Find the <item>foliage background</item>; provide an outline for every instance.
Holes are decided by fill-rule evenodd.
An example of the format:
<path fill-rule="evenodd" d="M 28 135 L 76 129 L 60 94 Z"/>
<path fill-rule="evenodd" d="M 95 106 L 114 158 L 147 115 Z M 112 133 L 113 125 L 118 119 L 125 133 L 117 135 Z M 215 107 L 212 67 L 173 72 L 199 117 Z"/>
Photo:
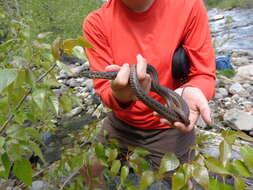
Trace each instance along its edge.
<path fill-rule="evenodd" d="M 34 37 L 38 34 L 44 32 L 51 32 L 53 33 L 48 40 L 52 40 L 60 36 L 64 39 L 78 36 L 82 35 L 82 24 L 83 20 L 91 10 L 98 8 L 102 4 L 101 0 L 38 0 L 2 0 L 0 1 L 2 9 L 7 11 L 9 18 L 22 19 L 20 18 L 27 20 L 29 23 L 31 32 L 31 36 Z"/>

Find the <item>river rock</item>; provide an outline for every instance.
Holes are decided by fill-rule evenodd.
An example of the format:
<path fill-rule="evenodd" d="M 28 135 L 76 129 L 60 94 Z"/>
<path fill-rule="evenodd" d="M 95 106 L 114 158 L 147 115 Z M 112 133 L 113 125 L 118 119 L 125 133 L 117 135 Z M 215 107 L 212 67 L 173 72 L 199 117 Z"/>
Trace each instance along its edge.
<path fill-rule="evenodd" d="M 83 64 L 83 65 L 78 66 L 74 67 L 73 67 L 70 69 L 72 77 L 74 76 L 78 76 L 81 72 L 87 69 L 87 66 Z"/>
<path fill-rule="evenodd" d="M 241 94 L 245 91 L 243 87 L 242 87 L 240 83 L 235 83 L 231 85 L 229 89 L 229 92 L 232 94 Z"/>
<path fill-rule="evenodd" d="M 220 94 L 222 96 L 220 97 L 224 97 L 228 96 L 228 92 L 226 88 L 218 88 L 216 93 Z"/>
<path fill-rule="evenodd" d="M 240 130 L 249 131 L 253 129 L 253 116 L 246 112 L 244 112 L 240 110 L 234 108 L 229 110 L 224 114 L 224 121 L 228 123 L 230 127 L 235 128 L 233 129 Z"/>
<path fill-rule="evenodd" d="M 73 78 L 72 78 L 68 80 L 67 84 L 71 87 L 72 87 L 72 88 L 81 86 L 81 83 L 77 80 Z"/>
<path fill-rule="evenodd" d="M 43 181 L 39 180 L 32 182 L 32 186 L 30 190 L 48 190 L 49 188 L 49 184 Z"/>
<path fill-rule="evenodd" d="M 81 114 L 82 108 L 81 107 L 77 107 L 73 109 L 68 113 L 67 112 L 66 117 L 69 118 L 73 117 L 79 114 L 80 112 Z"/>
<path fill-rule="evenodd" d="M 242 66 L 246 65 L 249 61 L 247 57 L 243 56 L 245 57 L 233 57 L 232 60 L 233 64 L 237 66 Z"/>
<path fill-rule="evenodd" d="M 253 81 L 253 64 L 248 65 L 242 66 L 238 68 L 237 73 L 233 79 L 234 80 L 240 82 L 244 82 L 248 80 L 251 81 Z"/>
<path fill-rule="evenodd" d="M 84 86 L 88 89 L 86 90 L 91 91 L 93 88 L 93 80 L 91 79 L 86 79 L 88 80 L 84 81 Z"/>

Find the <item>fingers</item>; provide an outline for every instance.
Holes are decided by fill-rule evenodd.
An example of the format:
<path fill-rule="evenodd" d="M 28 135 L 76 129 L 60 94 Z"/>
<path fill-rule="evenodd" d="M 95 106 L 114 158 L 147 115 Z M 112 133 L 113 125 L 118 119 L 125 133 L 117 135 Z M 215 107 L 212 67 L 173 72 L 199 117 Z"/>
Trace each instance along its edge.
<path fill-rule="evenodd" d="M 174 125 L 174 127 L 181 131 L 181 132 L 186 133 L 192 131 L 192 130 L 194 127 L 195 126 L 190 124 L 189 126 L 185 126 L 183 123 L 179 122 L 175 122 Z"/>
<path fill-rule="evenodd" d="M 105 70 L 106 72 L 110 72 L 119 71 L 121 67 L 118 65 L 110 65 L 106 67 Z"/>
<path fill-rule="evenodd" d="M 211 111 L 209 106 L 207 102 L 206 100 L 206 102 L 199 106 L 199 108 L 200 114 L 202 118 L 205 122 L 207 124 L 211 124 Z"/>
<path fill-rule="evenodd" d="M 142 56 L 143 55 L 138 54 L 137 57 L 137 75 L 139 80 L 144 80 L 146 76 L 147 64 L 146 58 L 145 60 Z"/>
<path fill-rule="evenodd" d="M 130 72 L 130 68 L 128 64 L 126 63 L 127 64 L 123 64 L 122 67 L 120 67 L 119 71 L 116 78 L 112 82 L 113 87 L 115 87 L 119 88 L 124 87 L 128 84 Z M 108 68 L 111 69 L 119 69 L 116 67 L 110 67 L 112 68 Z"/>
<path fill-rule="evenodd" d="M 187 126 L 180 122 L 177 122 L 173 123 L 173 126 L 171 124 L 167 119 L 161 118 L 160 118 L 160 122 L 165 124 L 168 125 L 169 125 L 177 129 L 184 133 L 190 132 L 194 127 L 195 122 L 194 121 L 196 120 L 194 116 L 189 116 L 192 118 L 189 118 L 190 122 L 190 125 Z M 157 112 L 153 112 L 154 115 L 159 117 L 161 117 Z M 198 115 L 197 116 L 198 118 Z"/>

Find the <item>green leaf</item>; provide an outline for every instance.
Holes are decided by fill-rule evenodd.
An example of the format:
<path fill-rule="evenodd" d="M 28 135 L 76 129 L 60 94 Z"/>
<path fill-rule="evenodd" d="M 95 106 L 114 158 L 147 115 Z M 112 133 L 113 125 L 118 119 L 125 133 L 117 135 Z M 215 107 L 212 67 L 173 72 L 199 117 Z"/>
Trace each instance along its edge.
<path fill-rule="evenodd" d="M 95 148 L 96 155 L 98 158 L 102 163 L 102 164 L 106 165 L 107 158 L 105 154 L 104 146 L 99 142 L 100 143 L 96 143 L 94 146 Z"/>
<path fill-rule="evenodd" d="M 80 46 L 84 48 L 94 48 L 91 44 L 82 37 L 78 37 L 77 39 L 68 39 L 63 41 L 62 47 L 65 53 L 70 54 L 68 55 L 73 55 L 72 53 L 72 49 L 76 46 Z"/>
<path fill-rule="evenodd" d="M 235 190 L 245 190 L 245 183 L 243 179 L 239 177 L 235 177 L 234 180 L 234 182 Z"/>
<path fill-rule="evenodd" d="M 214 157 L 208 157 L 205 161 L 206 164 L 208 169 L 213 172 L 219 174 L 223 174 L 228 175 L 231 173 L 226 169 L 224 168 L 221 162 Z"/>
<path fill-rule="evenodd" d="M 38 141 L 42 144 L 44 144 L 44 141 L 43 141 L 39 132 L 37 129 L 30 127 L 28 128 L 26 128 L 25 131 L 30 137 L 32 137 Z"/>
<path fill-rule="evenodd" d="M 224 140 L 220 143 L 219 147 L 220 155 L 220 160 L 224 163 L 226 163 L 231 158 L 232 150 L 232 146 L 228 143 L 226 143 L 228 142 Z"/>
<path fill-rule="evenodd" d="M 142 157 L 141 157 L 138 155 L 134 153 L 130 158 L 129 161 L 130 166 L 134 169 L 134 172 L 139 174 L 140 173 L 145 170 L 149 169 L 149 163 Z"/>
<path fill-rule="evenodd" d="M 225 131 L 221 131 L 223 132 L 221 133 L 223 138 L 225 139 L 227 143 L 231 145 L 234 144 L 235 141 L 237 137 L 236 132 L 231 130 L 223 130 Z"/>
<path fill-rule="evenodd" d="M 4 137 L 0 137 L 0 149 L 2 149 L 5 143 L 5 138 Z"/>
<path fill-rule="evenodd" d="M 76 170 L 81 168 L 82 166 L 83 168 L 84 162 L 84 156 L 81 154 L 77 155 L 76 155 L 71 158 L 71 165 L 72 169 Z"/>
<path fill-rule="evenodd" d="M 192 178 L 193 173 L 194 169 L 194 165 L 190 163 L 184 163 L 182 167 L 185 177 L 185 183 L 190 179 Z"/>
<path fill-rule="evenodd" d="M 31 165 L 29 161 L 24 159 L 19 159 L 21 160 L 17 160 L 14 164 L 13 171 L 15 176 L 19 179 L 26 184 L 30 186 L 32 185 L 32 169 Z"/>
<path fill-rule="evenodd" d="M 117 149 L 110 149 L 106 151 L 106 156 L 107 154 L 108 160 L 106 161 L 110 162 L 116 159 L 118 155 L 118 153 Z"/>
<path fill-rule="evenodd" d="M 151 171 L 144 171 L 141 176 L 140 183 L 140 189 L 143 190 L 150 186 L 154 181 L 155 180 L 154 175 L 155 174 Z"/>
<path fill-rule="evenodd" d="M 39 157 L 45 164 L 45 160 L 40 148 L 39 147 L 37 144 L 32 141 L 29 141 L 30 146 L 33 150 L 36 155 L 39 156 Z"/>
<path fill-rule="evenodd" d="M 52 34 L 52 32 L 46 32 L 38 34 L 37 38 L 41 40 L 42 39 L 43 39 L 49 35 L 50 34 Z"/>
<path fill-rule="evenodd" d="M 166 172 L 172 171 L 176 169 L 179 165 L 180 164 L 179 161 L 175 155 L 176 154 L 170 153 L 166 153 L 162 159 L 161 162 L 159 170 L 159 173 L 160 175 L 165 173 Z"/>
<path fill-rule="evenodd" d="M 115 177 L 119 171 L 121 166 L 121 162 L 118 160 L 114 160 L 112 163 L 111 170 L 110 170 L 112 177 Z"/>
<path fill-rule="evenodd" d="M 208 189 L 209 190 L 234 190 L 234 188 L 226 184 L 221 184 L 218 180 L 210 179 L 210 185 Z"/>
<path fill-rule="evenodd" d="M 248 169 L 245 165 L 241 160 L 235 160 L 232 164 L 237 171 L 240 176 L 247 177 L 251 177 L 251 175 Z"/>
<path fill-rule="evenodd" d="M 253 142 L 253 137 L 249 136 L 245 133 L 241 131 L 236 131 L 237 138 L 238 137 L 239 137 L 247 141 L 252 142 Z"/>
<path fill-rule="evenodd" d="M 94 145 L 95 147 L 95 151 L 98 158 L 103 157 L 104 157 L 105 153 L 104 146 L 103 147 L 102 143 L 98 142 L 100 143 L 98 143 Z"/>
<path fill-rule="evenodd" d="M 29 70 L 25 70 L 25 75 L 26 73 L 25 80 L 26 78 L 26 83 L 30 85 L 29 86 L 32 88 L 35 88 L 36 86 L 36 77 L 34 73 L 32 72 L 34 71 Z"/>
<path fill-rule="evenodd" d="M 196 140 L 195 144 L 198 144 L 199 145 L 210 138 L 210 135 L 201 135 L 197 137 Z"/>
<path fill-rule="evenodd" d="M 8 155 L 11 159 L 16 160 L 21 158 L 23 154 L 23 151 L 21 145 L 13 142 L 8 142 L 6 146 L 7 151 Z"/>
<path fill-rule="evenodd" d="M 129 168 L 127 166 L 123 166 L 121 169 L 121 176 L 120 174 L 121 183 L 126 179 L 129 173 Z"/>
<path fill-rule="evenodd" d="M 206 189 L 209 187 L 209 176 L 207 168 L 203 166 L 196 164 L 194 164 L 193 176 L 196 181 L 203 187 Z"/>
<path fill-rule="evenodd" d="M 49 98 L 51 103 L 53 106 L 57 116 L 59 115 L 59 108 L 60 106 L 58 98 L 55 96 L 50 96 Z"/>
<path fill-rule="evenodd" d="M 144 157 L 150 154 L 150 152 L 145 149 L 140 147 L 136 147 L 133 151 L 134 153 L 140 156 Z"/>
<path fill-rule="evenodd" d="M 73 75 L 73 73 L 70 69 L 69 66 L 66 65 L 59 61 L 56 61 L 57 66 L 61 69 L 65 71 L 68 75 Z"/>
<path fill-rule="evenodd" d="M 240 155 L 241 155 L 246 166 L 247 166 L 249 170 L 253 175 L 253 158 L 252 160 L 253 156 L 253 148 L 252 148 L 248 146 L 244 146 L 240 148 Z"/>
<path fill-rule="evenodd" d="M 6 179 L 9 177 L 9 173 L 11 168 L 11 163 L 7 154 L 8 153 L 4 153 L 1 157 L 2 164 L 4 167 L 4 171 L 0 171 L 0 176 Z"/>
<path fill-rule="evenodd" d="M 17 76 L 18 73 L 16 69 L 0 69 L 0 93 L 9 85 L 14 81 L 16 80 Z"/>
<path fill-rule="evenodd" d="M 14 39 L 11 39 L 9 40 L 4 43 L 0 45 L 0 52 L 6 52 L 9 47 L 14 43 Z"/>
<path fill-rule="evenodd" d="M 177 171 L 177 172 L 173 174 L 172 179 L 172 190 L 179 190 L 185 186 L 186 184 L 185 180 L 185 176 L 183 172 L 179 171 Z"/>
<path fill-rule="evenodd" d="M 24 84 L 26 80 L 26 71 L 24 69 L 20 69 L 18 72 L 18 74 L 14 84 L 15 88 L 19 88 L 23 85 L 21 84 Z"/>
<path fill-rule="evenodd" d="M 77 58 L 85 60 L 86 59 L 84 51 L 82 47 L 80 46 L 75 46 L 72 50 L 74 56 L 79 57 Z"/>
<path fill-rule="evenodd" d="M 231 78 L 235 76 L 236 72 L 232 69 L 225 69 L 223 70 L 217 70 L 217 75 L 222 75 L 228 78 Z"/>
<path fill-rule="evenodd" d="M 68 112 L 71 111 L 72 107 L 72 103 L 71 99 L 67 96 L 66 95 L 62 95 L 62 97 L 61 95 L 59 101 L 64 110 L 64 111 Z"/>
<path fill-rule="evenodd" d="M 44 89 L 39 89 L 35 90 L 32 94 L 32 96 L 34 101 L 41 110 L 43 110 L 45 106 L 46 100 L 45 102 L 46 96 L 46 90 Z"/>

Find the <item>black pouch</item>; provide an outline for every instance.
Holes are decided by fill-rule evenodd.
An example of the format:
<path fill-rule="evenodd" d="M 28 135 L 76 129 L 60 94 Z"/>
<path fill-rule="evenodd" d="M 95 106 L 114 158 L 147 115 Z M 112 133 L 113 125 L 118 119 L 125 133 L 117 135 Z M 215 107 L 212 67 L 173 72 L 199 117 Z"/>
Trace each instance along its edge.
<path fill-rule="evenodd" d="M 186 52 L 183 47 L 179 46 L 175 52 L 172 59 L 172 75 L 174 79 L 179 79 L 186 80 L 189 73 L 190 64 L 188 56 Z"/>

